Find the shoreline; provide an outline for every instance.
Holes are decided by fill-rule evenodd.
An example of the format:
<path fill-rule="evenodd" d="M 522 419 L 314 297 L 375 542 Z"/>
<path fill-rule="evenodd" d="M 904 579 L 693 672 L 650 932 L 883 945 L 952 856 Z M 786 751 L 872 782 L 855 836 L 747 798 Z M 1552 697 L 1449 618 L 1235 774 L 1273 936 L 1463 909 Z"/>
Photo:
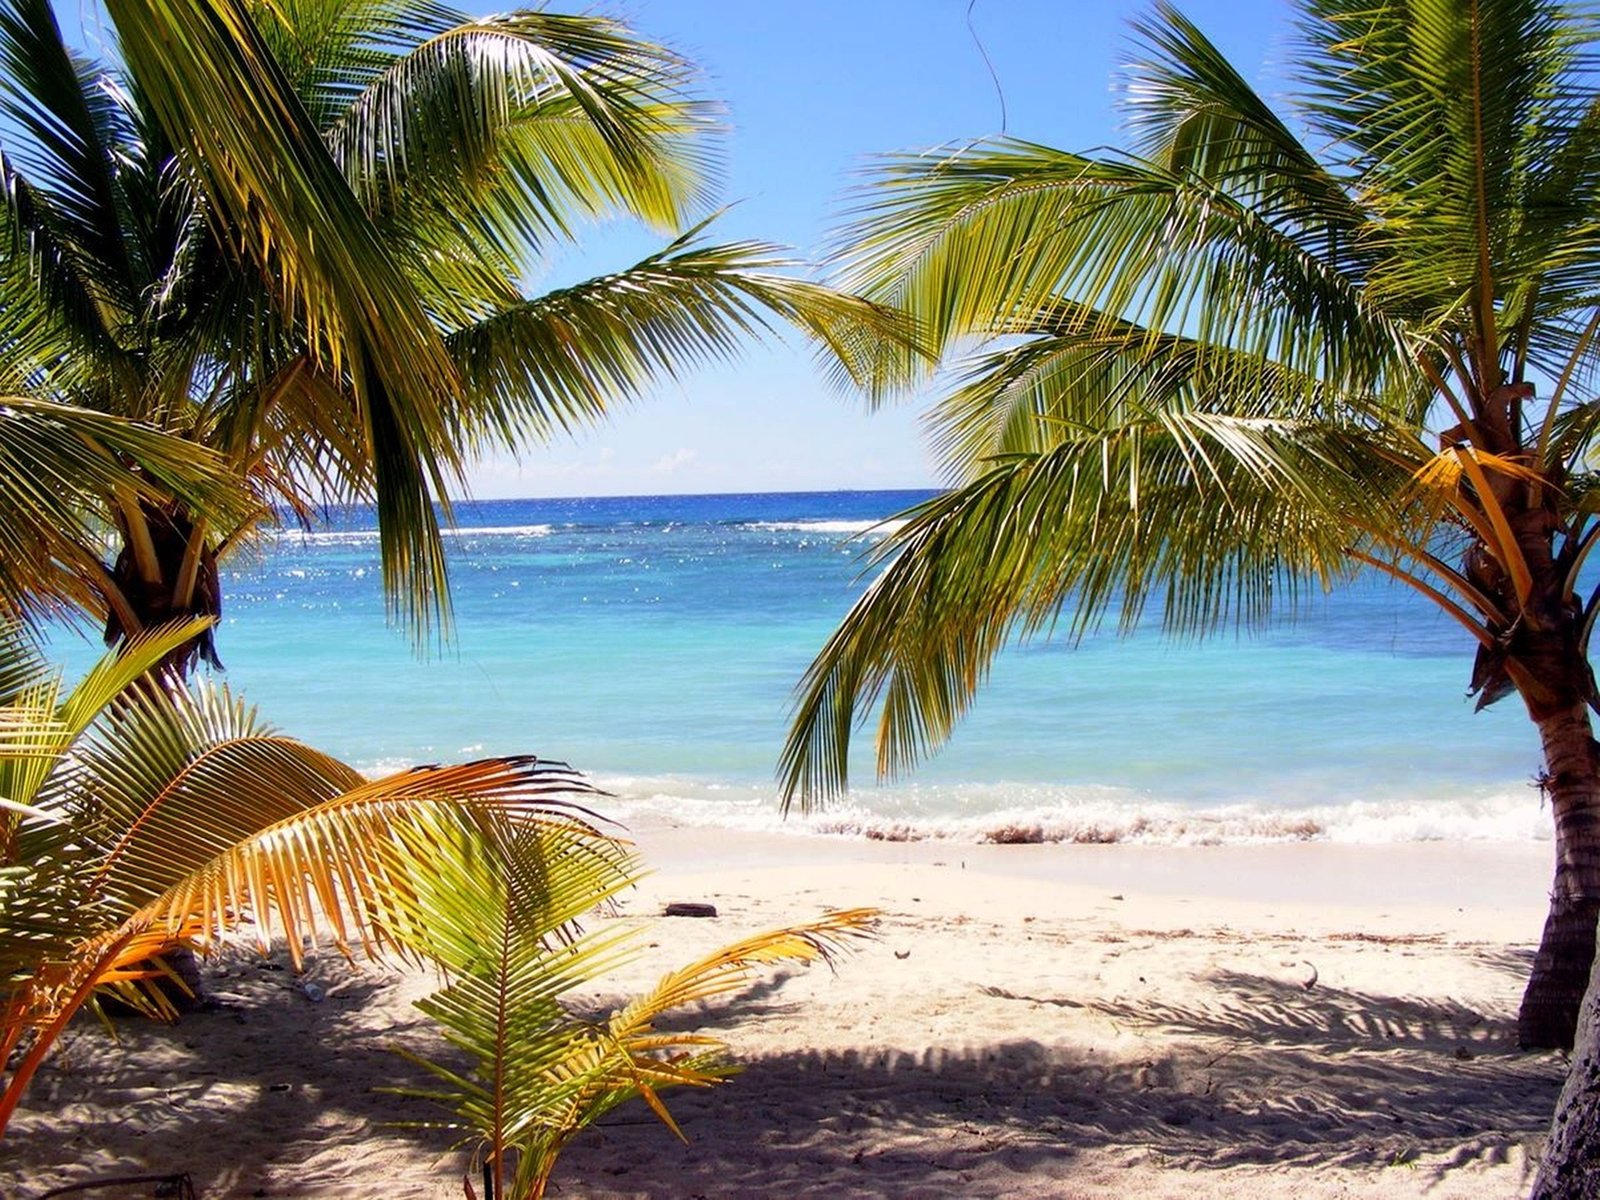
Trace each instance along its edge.
<path fill-rule="evenodd" d="M 883 909 L 878 938 L 835 965 L 779 972 L 674 1027 L 700 1023 L 727 1040 L 745 1072 L 722 1088 L 665 1096 L 690 1141 L 680 1145 L 640 1104 L 619 1111 L 574 1142 L 557 1169 L 558 1195 L 593 1197 L 751 1196 L 1222 1197 L 1510 1197 L 1523 1193 L 1564 1072 L 1559 1055 L 1523 1055 L 1514 1048 L 1514 1011 L 1548 893 L 1549 845 L 1427 842 L 1361 847 L 1320 842 L 1196 847 L 898 843 L 673 827 L 663 822 L 630 831 L 652 873 L 610 919 L 644 921 L 654 947 L 594 1000 L 641 989 L 666 970 L 747 933 L 861 903 Z M 374 967 L 355 971 L 324 949 L 310 968 L 329 1000 L 313 1005 L 253 956 L 230 954 L 213 986 L 230 1005 L 169 1028 L 122 1022 L 120 1050 L 89 1022 L 75 1027 L 66 1059 L 42 1072 L 7 1141 L 6 1196 L 127 1170 L 189 1169 L 202 1195 L 447 1197 L 462 1194 L 447 1140 L 385 1125 L 429 1114 L 370 1088 L 406 1075 L 385 1044 L 432 1036 L 409 1002 L 430 989 L 428 978 Z M 714 921 L 659 917 L 674 899 L 715 903 Z"/>

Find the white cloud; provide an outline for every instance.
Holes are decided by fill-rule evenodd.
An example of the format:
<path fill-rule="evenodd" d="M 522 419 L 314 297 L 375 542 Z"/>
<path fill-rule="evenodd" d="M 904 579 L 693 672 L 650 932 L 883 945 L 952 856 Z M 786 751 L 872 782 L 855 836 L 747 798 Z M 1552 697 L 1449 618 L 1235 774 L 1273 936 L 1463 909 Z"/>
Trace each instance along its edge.
<path fill-rule="evenodd" d="M 681 447 L 669 455 L 664 456 L 657 460 L 652 469 L 657 472 L 670 473 L 678 470 L 692 463 L 697 457 L 697 451 L 691 448 Z"/>

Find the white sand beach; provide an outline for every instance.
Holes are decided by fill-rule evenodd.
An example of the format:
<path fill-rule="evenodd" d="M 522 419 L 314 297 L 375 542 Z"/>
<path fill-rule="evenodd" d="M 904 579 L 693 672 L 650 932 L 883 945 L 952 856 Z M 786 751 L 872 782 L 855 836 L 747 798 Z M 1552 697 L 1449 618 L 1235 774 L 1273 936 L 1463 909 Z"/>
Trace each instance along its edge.
<path fill-rule="evenodd" d="M 652 956 L 615 981 L 619 993 L 726 940 L 838 906 L 880 905 L 879 938 L 837 965 L 783 971 L 693 1019 L 724 1036 L 746 1070 L 725 1087 L 666 1096 L 691 1141 L 682 1145 L 640 1105 L 618 1111 L 570 1148 L 556 1174 L 556 1195 L 579 1197 L 807 1196 L 1026 1197 L 1512 1197 L 1523 1193 L 1564 1072 L 1561 1056 L 1517 1052 L 1513 1016 L 1544 909 L 1550 847 L 1531 843 L 1294 844 L 1206 847 L 908 844 L 659 828 L 635 833 L 656 873 L 610 918 L 648 922 Z M 386 1045 L 433 1046 L 427 1023 L 409 1006 L 431 980 L 380 968 L 353 969 L 325 950 L 311 968 L 327 999 L 310 1003 L 285 971 L 241 953 L 228 957 L 211 982 L 223 1005 L 170 1028 L 122 1022 L 120 1046 L 85 1020 L 36 1083 L 8 1138 L 0 1178 L 7 1198 L 114 1173 L 189 1171 L 201 1197 L 458 1197 L 463 1154 L 448 1152 L 449 1136 L 389 1124 L 428 1118 L 427 1105 L 371 1090 L 419 1076 Z M 673 899 L 715 903 L 715 920 L 659 917 Z"/>

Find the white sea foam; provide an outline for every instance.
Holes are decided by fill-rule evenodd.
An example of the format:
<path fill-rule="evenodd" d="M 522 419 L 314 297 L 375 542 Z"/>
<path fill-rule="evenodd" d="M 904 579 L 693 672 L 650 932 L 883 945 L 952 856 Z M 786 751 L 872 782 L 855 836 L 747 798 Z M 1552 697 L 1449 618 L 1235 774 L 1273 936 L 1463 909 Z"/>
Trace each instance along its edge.
<path fill-rule="evenodd" d="M 551 533 L 553 527 L 549 524 L 530 524 L 525 525 L 470 527 L 447 528 L 441 531 L 445 536 L 468 537 L 484 536 L 543 537 Z"/>
<path fill-rule="evenodd" d="M 601 777 L 596 781 L 614 796 L 598 806 L 625 823 L 662 819 L 698 827 L 862 838 L 866 840 L 1020 844 L 1030 843 L 1203 845 L 1314 841 L 1366 844 L 1423 841 L 1529 841 L 1550 839 L 1550 817 L 1530 790 L 1491 792 L 1449 798 L 1415 797 L 1295 806 L 1253 802 L 1200 806 L 1163 801 L 1131 791 L 1111 788 L 1052 789 L 1035 785 L 942 785 L 857 792 L 821 812 L 781 816 L 772 787 L 710 783 L 675 777 Z"/>
<path fill-rule="evenodd" d="M 745 528 L 766 531 L 798 532 L 847 536 L 865 534 L 887 535 L 902 529 L 907 522 L 901 519 L 885 520 L 824 520 L 760 521 L 746 523 Z"/>
<path fill-rule="evenodd" d="M 279 536 L 282 541 L 324 545 L 357 545 L 376 544 L 380 533 L 374 530 L 344 530 L 284 531 Z M 443 536 L 461 538 L 486 537 L 538 538 L 551 534 L 552 526 L 548 524 L 529 524 L 525 525 L 463 527 L 446 527 L 440 530 Z"/>
<path fill-rule="evenodd" d="M 280 542 L 301 543 L 323 545 L 348 545 L 377 544 L 379 534 L 377 530 L 316 530 L 307 532 L 298 530 L 285 530 L 278 535 Z"/>

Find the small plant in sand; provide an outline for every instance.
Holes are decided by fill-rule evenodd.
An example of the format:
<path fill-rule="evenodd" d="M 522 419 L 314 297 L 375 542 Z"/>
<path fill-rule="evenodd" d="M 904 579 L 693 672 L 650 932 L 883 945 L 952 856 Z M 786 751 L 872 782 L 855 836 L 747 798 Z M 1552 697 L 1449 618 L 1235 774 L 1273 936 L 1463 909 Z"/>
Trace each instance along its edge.
<path fill-rule="evenodd" d="M 561 996 L 632 956 L 638 949 L 639 927 L 578 929 L 578 918 L 638 881 L 642 866 L 623 844 L 580 822 L 506 820 L 487 827 L 472 814 L 441 811 L 432 827 L 406 829 L 392 847 L 385 930 L 410 952 L 443 968 L 450 982 L 417 1005 L 470 1061 L 466 1068 L 399 1051 L 440 1079 L 440 1089 L 394 1089 L 433 1100 L 454 1113 L 447 1125 L 478 1145 L 473 1174 L 481 1173 L 486 1200 L 531 1200 L 543 1196 L 558 1154 L 578 1133 L 625 1101 L 641 1097 L 673 1132 L 683 1136 L 657 1094 L 666 1087 L 715 1085 L 735 1070 L 719 1040 L 698 1032 L 662 1032 L 653 1026 L 658 1015 L 742 988 L 755 967 L 776 962 L 825 960 L 864 931 L 875 914 L 865 909 L 829 913 L 818 921 L 757 934 L 666 975 L 654 988 L 601 1018 L 587 1019 L 564 1006 Z"/>
<path fill-rule="evenodd" d="M 824 957 L 862 930 L 873 914 L 858 909 L 745 940 L 667 977 L 655 989 L 595 1024 L 570 1014 L 560 997 L 629 953 L 630 930 L 581 933 L 576 919 L 638 880 L 639 864 L 622 842 L 602 832 L 570 797 L 595 790 L 569 768 L 524 756 L 407 770 L 377 780 L 273 730 L 226 690 L 157 682 L 147 672 L 196 634 L 193 620 L 163 627 L 106 656 L 69 692 L 20 626 L 0 623 L 0 1060 L 10 1063 L 0 1095 L 0 1135 L 55 1041 L 74 1016 L 110 997 L 158 1019 L 176 1016 L 165 980 L 182 989 L 162 957 L 181 947 L 202 953 L 239 936 L 266 952 L 280 935 L 297 967 L 306 941 L 325 934 L 345 953 L 434 963 L 450 982 L 420 1006 L 471 1059 L 469 1074 L 425 1063 L 449 1085 L 432 1095 L 456 1109 L 458 1127 L 481 1139 L 490 1198 L 540 1196 L 559 1152 L 587 1124 L 628 1098 L 640 1096 L 676 1130 L 656 1094 L 667 1086 L 711 1084 L 731 1071 L 708 1036 L 654 1031 L 656 1014 L 738 987 L 754 964 Z"/>

